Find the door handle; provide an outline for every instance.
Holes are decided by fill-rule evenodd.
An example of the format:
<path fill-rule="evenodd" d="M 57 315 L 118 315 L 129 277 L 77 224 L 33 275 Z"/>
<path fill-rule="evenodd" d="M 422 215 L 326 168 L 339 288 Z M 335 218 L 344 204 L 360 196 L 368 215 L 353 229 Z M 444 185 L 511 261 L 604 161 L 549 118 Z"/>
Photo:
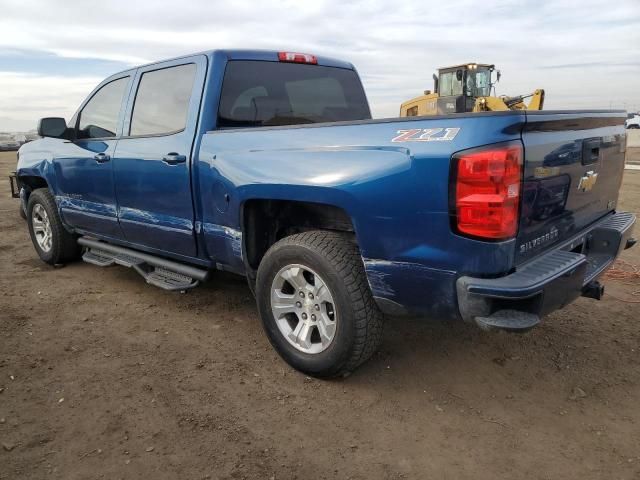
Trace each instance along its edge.
<path fill-rule="evenodd" d="M 94 156 L 94 160 L 98 163 L 104 163 L 109 161 L 110 160 L 110 156 L 107 154 L 103 153 L 99 153 Z"/>
<path fill-rule="evenodd" d="M 186 156 L 173 152 L 166 154 L 163 158 L 163 162 L 169 165 L 175 165 L 186 162 Z"/>

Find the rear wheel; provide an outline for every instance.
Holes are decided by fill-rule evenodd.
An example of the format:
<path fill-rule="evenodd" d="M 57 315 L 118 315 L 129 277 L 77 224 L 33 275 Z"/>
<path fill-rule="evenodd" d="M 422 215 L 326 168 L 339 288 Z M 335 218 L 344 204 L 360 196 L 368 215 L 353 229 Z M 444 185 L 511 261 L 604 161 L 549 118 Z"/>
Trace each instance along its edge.
<path fill-rule="evenodd" d="M 79 257 L 80 249 L 75 237 L 65 229 L 59 216 L 57 207 L 53 196 L 48 189 L 44 188 L 33 191 L 29 198 L 26 215 L 30 234 L 34 247 L 42 260 L 50 265 L 65 263 Z"/>
<path fill-rule="evenodd" d="M 274 244 L 265 255 L 259 267 L 256 285 L 257 301 L 264 328 L 272 344 L 285 361 L 302 372 L 319 377 L 345 376 L 365 361 L 378 349 L 382 339 L 383 317 L 372 297 L 358 248 L 348 236 L 334 232 L 312 231 L 287 237 Z"/>

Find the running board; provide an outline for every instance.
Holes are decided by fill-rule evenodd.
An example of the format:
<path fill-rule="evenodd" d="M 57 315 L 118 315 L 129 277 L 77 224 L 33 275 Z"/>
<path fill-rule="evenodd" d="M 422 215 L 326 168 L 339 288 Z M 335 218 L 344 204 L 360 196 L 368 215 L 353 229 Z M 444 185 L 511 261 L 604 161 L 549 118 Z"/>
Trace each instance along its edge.
<path fill-rule="evenodd" d="M 86 249 L 82 257 L 85 262 L 101 267 L 106 267 L 114 265 L 119 265 L 134 269 L 145 279 L 147 283 L 169 291 L 184 291 L 195 287 L 202 281 L 208 279 L 209 271 L 183 264 L 131 249 L 110 244 L 86 237 L 80 237 L 77 242 Z"/>

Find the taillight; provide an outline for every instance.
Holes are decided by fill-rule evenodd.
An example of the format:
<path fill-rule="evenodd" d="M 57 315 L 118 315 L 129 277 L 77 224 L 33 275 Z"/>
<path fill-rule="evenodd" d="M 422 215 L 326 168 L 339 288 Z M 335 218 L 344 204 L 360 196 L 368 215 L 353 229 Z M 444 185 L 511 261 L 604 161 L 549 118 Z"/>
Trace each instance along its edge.
<path fill-rule="evenodd" d="M 317 64 L 317 57 L 313 55 L 301 53 L 289 52 L 279 52 L 278 55 L 279 61 L 284 62 L 298 63 L 313 64 Z"/>
<path fill-rule="evenodd" d="M 461 152 L 453 156 L 454 193 L 452 197 L 452 208 L 454 228 L 458 233 L 483 239 L 502 240 L 514 237 L 517 231 L 521 187 L 523 150 L 521 144 L 508 143 L 503 145 L 487 147 Z"/>

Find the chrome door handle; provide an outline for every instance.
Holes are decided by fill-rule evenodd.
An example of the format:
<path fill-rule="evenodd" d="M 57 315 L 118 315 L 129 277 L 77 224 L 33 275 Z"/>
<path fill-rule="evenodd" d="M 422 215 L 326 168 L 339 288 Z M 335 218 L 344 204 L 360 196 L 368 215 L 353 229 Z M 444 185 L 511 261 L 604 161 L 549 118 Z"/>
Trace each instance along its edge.
<path fill-rule="evenodd" d="M 173 152 L 166 154 L 163 158 L 163 162 L 169 165 L 175 165 L 186 162 L 186 156 Z"/>
<path fill-rule="evenodd" d="M 107 154 L 103 153 L 99 153 L 94 156 L 94 160 L 98 163 L 104 163 L 109 161 L 110 160 L 110 156 Z"/>

